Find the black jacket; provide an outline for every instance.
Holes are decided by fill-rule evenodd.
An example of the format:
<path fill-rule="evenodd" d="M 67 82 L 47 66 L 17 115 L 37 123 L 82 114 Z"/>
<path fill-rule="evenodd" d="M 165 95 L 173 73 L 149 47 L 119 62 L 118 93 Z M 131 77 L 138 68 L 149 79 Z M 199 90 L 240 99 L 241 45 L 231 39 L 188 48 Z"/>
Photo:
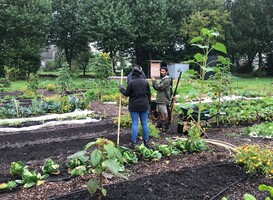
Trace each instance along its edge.
<path fill-rule="evenodd" d="M 151 97 L 150 86 L 147 80 L 143 78 L 140 74 L 134 74 L 133 72 L 133 76 L 132 79 L 128 84 L 125 90 L 123 87 L 120 91 L 124 96 L 128 96 L 129 98 L 129 108 L 128 106 L 129 111 L 134 112 L 148 111 L 150 107 L 150 105 L 149 107 Z"/>

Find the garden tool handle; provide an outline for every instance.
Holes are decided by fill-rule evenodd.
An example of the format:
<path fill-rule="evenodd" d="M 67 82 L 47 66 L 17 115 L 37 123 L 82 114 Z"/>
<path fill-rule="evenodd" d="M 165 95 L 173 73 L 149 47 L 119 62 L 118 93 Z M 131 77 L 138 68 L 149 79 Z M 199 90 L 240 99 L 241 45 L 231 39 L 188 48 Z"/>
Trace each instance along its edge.
<path fill-rule="evenodd" d="M 119 146 L 119 142 L 120 130 L 120 123 L 121 109 L 122 94 L 123 93 L 120 93 L 119 104 L 118 119 L 118 126 L 117 141 L 117 146 Z M 121 69 L 121 75 L 120 84 L 122 84 L 123 78 L 123 69 Z"/>

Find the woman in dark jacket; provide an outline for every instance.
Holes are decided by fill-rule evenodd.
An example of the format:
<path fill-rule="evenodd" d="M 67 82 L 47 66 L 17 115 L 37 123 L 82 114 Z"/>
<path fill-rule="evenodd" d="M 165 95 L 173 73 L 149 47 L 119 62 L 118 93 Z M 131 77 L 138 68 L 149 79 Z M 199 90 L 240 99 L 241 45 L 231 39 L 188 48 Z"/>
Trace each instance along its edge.
<path fill-rule="evenodd" d="M 134 67 L 132 71 L 132 79 L 128 84 L 126 88 L 126 90 L 121 84 L 119 87 L 120 92 L 125 96 L 129 97 L 129 105 L 128 107 L 132 121 L 132 125 L 131 130 L 132 134 L 131 137 L 132 143 L 131 145 L 133 148 L 137 141 L 138 133 L 138 119 L 140 118 L 141 123 L 143 132 L 143 140 L 145 145 L 147 145 L 149 139 L 148 120 L 148 114 L 150 102 L 151 94 L 150 90 L 150 86 L 147 80 L 143 78 L 141 71 L 136 67 Z"/>

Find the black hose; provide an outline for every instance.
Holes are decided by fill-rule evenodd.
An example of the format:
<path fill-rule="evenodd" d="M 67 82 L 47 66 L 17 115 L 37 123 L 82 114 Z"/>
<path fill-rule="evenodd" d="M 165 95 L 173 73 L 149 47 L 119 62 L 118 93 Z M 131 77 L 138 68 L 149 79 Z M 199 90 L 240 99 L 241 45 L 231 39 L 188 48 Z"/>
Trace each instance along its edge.
<path fill-rule="evenodd" d="M 218 197 L 229 188 L 234 185 L 236 185 L 240 182 L 247 178 L 249 176 L 246 176 L 234 182 L 222 190 L 211 198 L 209 199 L 212 200 L 213 200 L 217 198 Z"/>
<path fill-rule="evenodd" d="M 87 189 L 81 189 L 83 190 L 79 190 L 67 193 L 63 195 L 54 196 L 52 197 L 46 198 L 46 200 L 55 200 L 60 198 L 64 199 L 63 198 L 71 196 L 69 195 L 79 194 L 77 193 L 87 192 Z"/>

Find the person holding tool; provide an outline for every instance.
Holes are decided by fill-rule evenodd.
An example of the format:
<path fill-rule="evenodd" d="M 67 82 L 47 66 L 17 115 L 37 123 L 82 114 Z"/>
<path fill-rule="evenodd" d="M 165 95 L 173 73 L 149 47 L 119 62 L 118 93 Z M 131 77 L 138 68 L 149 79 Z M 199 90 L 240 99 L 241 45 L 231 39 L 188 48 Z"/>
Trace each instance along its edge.
<path fill-rule="evenodd" d="M 168 74 L 168 68 L 164 66 L 160 68 L 160 75 L 161 79 L 160 82 L 157 82 L 153 76 L 151 79 L 153 88 L 157 91 L 156 100 L 156 107 L 157 111 L 159 114 L 159 120 L 157 126 L 158 128 L 162 128 L 162 132 L 164 132 L 168 131 L 169 127 L 169 123 L 168 108 L 170 104 L 171 92 L 171 78 Z"/>
<path fill-rule="evenodd" d="M 143 141 L 146 147 L 147 146 L 148 146 L 149 137 L 148 122 L 148 114 L 150 106 L 150 101 L 151 97 L 150 86 L 148 82 L 145 78 L 143 78 L 142 72 L 138 67 L 134 67 L 132 71 L 132 78 L 128 83 L 126 90 L 121 84 L 119 87 L 119 91 L 125 96 L 129 97 L 129 104 L 128 109 L 129 109 L 132 122 L 131 131 L 131 143 L 128 145 L 132 148 L 134 148 L 137 142 L 138 134 L 138 125 L 139 117 L 141 122 L 143 134 Z"/>

